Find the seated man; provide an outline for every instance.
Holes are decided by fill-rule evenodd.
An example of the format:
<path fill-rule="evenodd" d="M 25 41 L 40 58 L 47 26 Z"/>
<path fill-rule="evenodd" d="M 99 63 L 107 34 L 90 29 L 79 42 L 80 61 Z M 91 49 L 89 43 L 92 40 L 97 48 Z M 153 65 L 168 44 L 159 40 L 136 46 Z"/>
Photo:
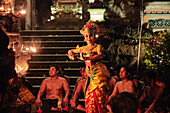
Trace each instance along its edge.
<path fill-rule="evenodd" d="M 134 83 L 134 87 L 136 95 L 136 97 L 138 100 L 141 95 L 142 95 L 143 91 L 145 85 L 143 81 L 141 80 L 140 79 L 137 75 L 134 75 L 132 79 L 133 83 Z"/>
<path fill-rule="evenodd" d="M 112 98 L 118 94 L 124 92 L 128 92 L 134 94 L 135 92 L 134 88 L 133 81 L 129 80 L 128 77 L 130 74 L 128 69 L 124 67 L 123 66 L 120 70 L 120 74 L 119 72 L 120 78 L 123 80 L 118 82 L 117 82 L 112 93 L 109 98 L 108 101 L 112 99 L 110 98 Z"/>
<path fill-rule="evenodd" d="M 78 82 L 82 80 L 87 79 L 87 76 L 85 72 L 85 68 L 83 67 L 80 72 L 82 76 L 83 77 L 79 77 L 76 81 L 75 87 L 74 87 L 73 92 L 74 94 L 77 87 Z"/>
<path fill-rule="evenodd" d="M 51 67 L 50 65 L 49 73 L 50 77 L 46 79 L 43 80 L 41 84 L 40 89 L 38 93 L 36 101 L 36 105 L 40 108 L 42 105 L 41 97 L 45 91 L 46 89 L 46 99 L 48 100 L 45 106 L 45 110 L 44 108 L 43 111 L 45 113 L 47 113 L 51 110 L 49 109 L 53 110 L 56 110 L 54 107 L 54 106 L 58 105 L 56 106 L 61 109 L 57 109 L 58 110 L 62 110 L 61 107 L 62 109 L 62 103 L 64 107 L 65 106 L 68 106 L 68 97 L 70 92 L 69 90 L 69 86 L 67 80 L 63 78 L 58 76 L 58 67 L 53 65 Z M 65 96 L 63 96 L 63 89 L 65 92 Z M 58 102 L 54 101 L 57 100 Z"/>
<path fill-rule="evenodd" d="M 82 74 L 82 78 L 81 76 L 78 80 L 77 78 L 75 89 L 74 88 L 75 91 L 70 103 L 71 103 L 71 107 L 76 110 L 83 111 L 85 112 L 85 108 L 84 103 L 85 105 L 84 100 L 84 96 L 82 93 L 83 97 L 83 99 L 81 99 L 81 102 L 79 98 L 79 101 L 77 101 L 75 100 L 77 100 L 80 95 L 81 91 L 84 93 L 85 93 L 85 88 L 87 76 L 85 72 L 85 68 L 81 68 L 83 69 L 79 72 Z M 76 103 L 76 102 L 77 102 L 77 106 Z"/>
<path fill-rule="evenodd" d="M 139 99 L 140 100 L 138 100 L 141 105 L 142 112 L 144 109 L 145 113 L 156 112 L 161 112 L 161 107 L 163 104 L 163 100 L 162 96 L 164 89 L 164 88 L 160 86 L 155 83 L 156 77 L 156 72 L 152 70 L 147 72 L 144 75 L 144 81 L 146 85 L 146 86 L 142 95 Z M 145 104 L 142 104 L 142 102 L 144 102 L 145 100 Z"/>
<path fill-rule="evenodd" d="M 118 82 L 117 82 L 111 95 L 109 96 L 108 101 L 109 103 L 111 99 L 118 94 L 123 93 L 121 92 L 126 92 L 130 93 L 135 94 L 134 85 L 133 86 L 133 81 L 129 80 L 128 77 L 130 74 L 129 70 L 127 68 L 123 67 L 120 69 L 120 74 L 119 72 L 120 78 L 123 80 Z M 108 105 L 107 104 L 107 108 L 111 113 L 111 107 Z"/>
<path fill-rule="evenodd" d="M 69 85 L 70 83 L 70 78 L 66 75 L 65 75 L 64 71 L 64 67 L 59 66 L 59 73 L 58 73 L 60 78 L 61 77 L 62 77 L 66 79 Z"/>

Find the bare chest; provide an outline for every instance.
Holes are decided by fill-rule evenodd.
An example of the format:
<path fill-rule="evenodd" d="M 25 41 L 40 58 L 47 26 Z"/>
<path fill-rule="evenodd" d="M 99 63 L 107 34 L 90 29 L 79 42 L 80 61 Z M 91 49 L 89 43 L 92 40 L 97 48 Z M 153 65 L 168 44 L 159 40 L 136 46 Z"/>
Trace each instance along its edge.
<path fill-rule="evenodd" d="M 133 89 L 129 82 L 123 83 L 122 81 L 118 86 L 118 91 L 119 93 L 126 92 L 132 92 L 131 89 Z"/>
<path fill-rule="evenodd" d="M 46 90 L 49 91 L 53 91 L 57 90 L 58 91 L 62 91 L 63 87 L 62 82 L 58 80 L 49 80 L 46 84 Z"/>

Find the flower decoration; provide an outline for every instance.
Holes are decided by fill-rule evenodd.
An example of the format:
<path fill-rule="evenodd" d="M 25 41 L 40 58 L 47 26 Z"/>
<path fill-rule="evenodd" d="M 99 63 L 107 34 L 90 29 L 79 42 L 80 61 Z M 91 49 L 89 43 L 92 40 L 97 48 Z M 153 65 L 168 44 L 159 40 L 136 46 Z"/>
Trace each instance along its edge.
<path fill-rule="evenodd" d="M 80 33 L 83 35 L 85 35 L 85 33 L 89 33 L 90 35 L 91 31 L 92 28 L 95 34 L 99 33 L 99 29 L 98 25 L 97 25 L 89 20 L 87 23 L 86 21 L 86 23 L 83 27 L 81 31 L 80 29 Z"/>

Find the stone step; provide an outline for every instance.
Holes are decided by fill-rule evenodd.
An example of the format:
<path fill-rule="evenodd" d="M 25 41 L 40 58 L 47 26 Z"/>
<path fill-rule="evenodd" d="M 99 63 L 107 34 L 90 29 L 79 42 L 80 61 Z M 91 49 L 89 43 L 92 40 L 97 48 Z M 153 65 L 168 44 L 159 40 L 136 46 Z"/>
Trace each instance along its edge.
<path fill-rule="evenodd" d="M 84 61 L 28 61 L 29 65 L 29 68 L 49 68 L 50 66 L 50 65 L 54 64 L 59 65 L 66 68 L 72 67 L 73 68 L 77 68 L 85 66 L 84 65 Z"/>
<path fill-rule="evenodd" d="M 68 54 L 32 54 L 31 56 L 31 60 L 29 61 L 69 61 L 70 60 L 67 55 Z M 74 54 L 76 60 L 74 61 L 79 60 L 76 58 L 80 55 L 78 54 Z"/>
<path fill-rule="evenodd" d="M 36 45 L 42 47 L 76 47 L 77 45 L 82 46 L 86 44 L 84 41 L 23 41 L 24 46 L 25 45 L 29 45 L 34 44 L 36 48 Z"/>
<path fill-rule="evenodd" d="M 51 61 L 49 60 L 54 61 L 56 60 L 57 61 L 64 61 L 69 58 L 68 57 L 66 54 L 32 54 L 31 57 L 31 61 Z M 77 56 L 78 56 L 78 55 L 77 54 Z"/>
<path fill-rule="evenodd" d="M 23 41 L 83 41 L 84 39 L 82 35 L 54 35 L 56 36 L 49 35 L 35 36 L 21 36 L 23 35 L 19 36 L 22 37 Z"/>
<path fill-rule="evenodd" d="M 80 31 L 78 30 L 22 30 L 20 33 L 20 35 L 25 36 L 30 36 L 34 35 L 34 36 L 49 35 L 71 35 L 80 34 Z"/>
<path fill-rule="evenodd" d="M 41 54 L 33 53 L 31 56 L 31 61 L 69 61 L 70 60 L 67 55 L 67 53 L 65 54 L 59 54 L 55 53 L 54 55 L 54 53 L 48 54 Z M 79 54 L 74 54 L 75 58 L 75 61 L 80 60 L 76 58 L 80 56 Z M 109 55 L 108 57 L 107 53 L 103 59 L 105 61 L 110 60 L 108 59 Z"/>
<path fill-rule="evenodd" d="M 36 76 L 34 75 L 41 77 L 45 75 L 46 76 L 48 76 L 49 68 L 50 67 L 46 68 L 29 68 L 27 72 L 27 75 L 25 76 Z M 80 72 L 81 68 L 82 67 L 78 68 L 64 68 L 65 75 L 70 76 L 79 76 L 77 75 L 81 76 Z"/>
<path fill-rule="evenodd" d="M 40 54 L 55 54 L 53 53 L 58 54 L 67 54 L 68 50 L 77 48 L 75 47 L 36 47 L 36 52 Z"/>

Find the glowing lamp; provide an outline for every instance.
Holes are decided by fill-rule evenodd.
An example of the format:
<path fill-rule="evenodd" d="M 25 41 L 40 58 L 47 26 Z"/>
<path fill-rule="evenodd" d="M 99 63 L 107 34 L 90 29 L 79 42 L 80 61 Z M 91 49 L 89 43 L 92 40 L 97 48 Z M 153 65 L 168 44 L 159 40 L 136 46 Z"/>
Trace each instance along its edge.
<path fill-rule="evenodd" d="M 104 8 L 92 8 L 87 10 L 90 12 L 90 20 L 96 22 L 96 21 L 100 22 L 105 21 L 104 18 L 104 13 L 106 9 Z"/>

